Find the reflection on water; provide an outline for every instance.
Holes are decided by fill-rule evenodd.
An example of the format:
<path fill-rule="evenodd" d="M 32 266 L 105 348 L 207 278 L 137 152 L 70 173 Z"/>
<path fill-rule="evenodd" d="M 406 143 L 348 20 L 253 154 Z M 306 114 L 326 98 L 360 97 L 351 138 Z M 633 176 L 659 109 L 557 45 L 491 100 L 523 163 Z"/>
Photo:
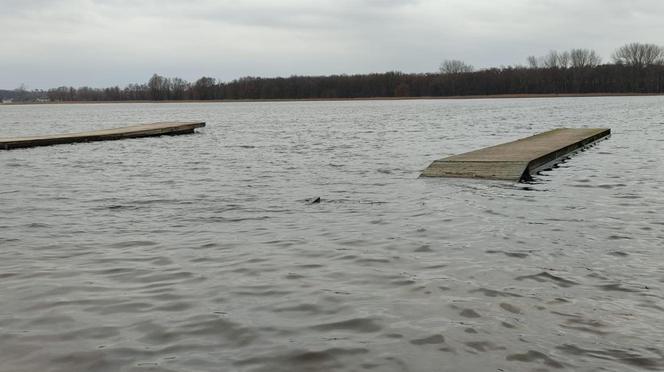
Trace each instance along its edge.
<path fill-rule="evenodd" d="M 72 131 L 164 120 L 204 120 L 209 125 L 195 135 L 69 145 L 0 152 L 0 359 L 6 371 L 195 371 L 218 370 L 263 371 L 354 370 L 403 371 L 663 370 L 664 342 L 661 249 L 664 236 L 664 131 L 664 99 L 660 97 L 251 103 L 0 106 L 1 136 Z M 612 138 L 539 175 L 531 184 L 418 178 L 418 173 L 434 159 L 564 126 L 612 127 Z"/>

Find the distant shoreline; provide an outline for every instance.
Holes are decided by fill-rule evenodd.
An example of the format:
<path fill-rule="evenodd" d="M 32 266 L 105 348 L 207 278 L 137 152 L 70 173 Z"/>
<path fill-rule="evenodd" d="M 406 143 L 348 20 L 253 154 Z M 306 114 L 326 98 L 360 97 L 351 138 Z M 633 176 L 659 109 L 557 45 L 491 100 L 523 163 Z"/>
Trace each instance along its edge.
<path fill-rule="evenodd" d="M 205 103 L 262 102 L 306 102 L 311 101 L 315 102 L 322 101 L 390 101 L 413 100 L 461 100 L 484 99 L 504 99 L 527 98 L 564 98 L 587 97 L 620 97 L 643 96 L 664 96 L 662 93 L 565 93 L 563 94 L 511 94 L 489 95 L 444 96 L 397 97 L 368 97 L 346 98 L 312 98 L 290 99 L 226 99 L 204 100 L 133 100 L 111 101 L 60 101 L 38 102 L 21 102 L 1 103 L 0 106 L 25 105 L 46 105 L 79 104 L 106 104 L 129 103 Z"/>

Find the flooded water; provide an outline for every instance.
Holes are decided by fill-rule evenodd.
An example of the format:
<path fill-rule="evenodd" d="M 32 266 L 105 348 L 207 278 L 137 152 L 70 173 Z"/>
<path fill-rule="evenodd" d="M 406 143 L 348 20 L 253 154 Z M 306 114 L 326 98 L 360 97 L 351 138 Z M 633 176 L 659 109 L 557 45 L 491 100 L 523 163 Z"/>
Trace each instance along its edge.
<path fill-rule="evenodd" d="M 164 120 L 203 120 L 209 125 L 193 135 L 0 151 L 0 371 L 629 371 L 664 370 L 664 97 L 615 97 L 603 98 L 236 103 L 46 105 L 0 107 L 0 136 L 65 132 Z M 535 134 L 556 127 L 611 127 L 613 136 L 555 168 L 539 175 L 534 184 L 417 178 L 433 159 Z M 307 198 L 321 197 L 321 203 L 309 204 Z"/>

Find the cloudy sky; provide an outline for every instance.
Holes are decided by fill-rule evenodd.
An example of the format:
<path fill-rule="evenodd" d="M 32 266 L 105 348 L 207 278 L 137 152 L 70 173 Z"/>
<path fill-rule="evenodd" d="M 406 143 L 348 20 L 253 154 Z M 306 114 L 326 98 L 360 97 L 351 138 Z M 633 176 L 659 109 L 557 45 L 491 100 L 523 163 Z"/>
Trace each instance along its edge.
<path fill-rule="evenodd" d="M 396 70 L 407 72 L 434 72 L 443 59 L 461 59 L 477 67 L 524 64 L 527 55 L 543 55 L 552 49 L 593 48 L 607 60 L 616 47 L 631 41 L 649 42 L 664 45 L 664 1 L 656 0 L 273 0 L 0 0 L 0 88 L 11 89 L 23 84 L 32 89 L 69 85 L 97 87 L 147 81 L 152 73 L 194 80 L 204 75 L 226 80 L 247 76 L 286 76 L 297 74 L 363 73 Z"/>

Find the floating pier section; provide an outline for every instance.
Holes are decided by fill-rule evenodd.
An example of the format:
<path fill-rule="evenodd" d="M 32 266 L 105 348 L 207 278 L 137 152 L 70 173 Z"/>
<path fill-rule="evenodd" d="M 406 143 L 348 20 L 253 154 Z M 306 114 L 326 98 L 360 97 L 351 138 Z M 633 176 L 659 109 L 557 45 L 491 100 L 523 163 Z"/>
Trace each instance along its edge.
<path fill-rule="evenodd" d="M 138 125 L 126 127 L 65 134 L 37 136 L 18 137 L 10 138 L 0 138 L 0 149 L 6 150 L 20 148 L 24 148 L 81 142 L 104 141 L 157 136 L 166 135 L 176 135 L 193 133 L 196 128 L 204 127 L 206 122 L 159 122 L 154 123 Z"/>
<path fill-rule="evenodd" d="M 531 175 L 550 167 L 559 162 L 570 154 L 610 135 L 610 128 L 559 128 L 515 141 L 481 149 L 437 160 L 422 172 L 421 177 L 442 177 L 473 178 L 515 181 L 526 181 L 532 179 Z"/>

